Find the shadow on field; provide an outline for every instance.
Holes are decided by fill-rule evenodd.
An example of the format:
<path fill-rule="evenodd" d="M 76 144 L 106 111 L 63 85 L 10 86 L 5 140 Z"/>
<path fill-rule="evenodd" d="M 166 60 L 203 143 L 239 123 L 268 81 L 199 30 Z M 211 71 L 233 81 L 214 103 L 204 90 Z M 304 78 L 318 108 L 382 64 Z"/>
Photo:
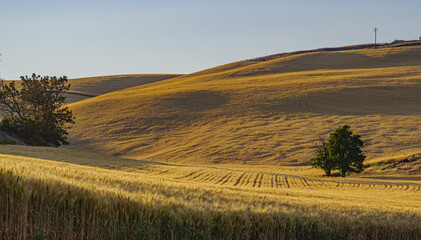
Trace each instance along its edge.
<path fill-rule="evenodd" d="M 373 179 L 384 180 L 404 180 L 417 181 L 421 181 L 421 177 L 417 176 L 405 176 L 401 177 L 397 176 L 362 176 L 361 178 Z"/>
<path fill-rule="evenodd" d="M 59 162 L 102 168 L 106 169 L 132 171 L 146 169 L 158 165 L 171 165 L 171 164 L 129 159 L 116 157 L 93 152 L 74 150 L 63 147 L 59 148 L 47 147 L 38 147 L 15 145 L 0 145 L 0 153 L 17 156 L 34 158 Z"/>
<path fill-rule="evenodd" d="M 408 116 L 421 115 L 421 84 L 417 84 L 410 86 L 398 86 L 376 87 L 352 88 L 346 88 L 331 92 L 322 92 L 305 96 L 278 100 L 272 104 L 262 106 L 262 109 L 273 112 L 279 111 L 293 113 L 304 113 L 331 114 L 344 116 L 349 115 L 360 116 L 381 114 L 382 115 Z"/>

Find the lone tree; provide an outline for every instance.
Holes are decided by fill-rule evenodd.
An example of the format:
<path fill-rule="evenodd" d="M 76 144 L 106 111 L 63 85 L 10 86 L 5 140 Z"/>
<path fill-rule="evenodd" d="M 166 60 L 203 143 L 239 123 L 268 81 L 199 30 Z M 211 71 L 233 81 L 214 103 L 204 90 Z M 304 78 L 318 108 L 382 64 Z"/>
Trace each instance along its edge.
<path fill-rule="evenodd" d="M 63 144 L 69 144 L 67 138 L 69 126 L 65 126 L 68 124 L 73 124 L 74 120 L 72 112 L 68 107 L 63 107 L 66 98 L 63 94 L 71 88 L 66 76 L 58 77 L 52 76 L 52 77 L 33 74 L 32 77 L 25 76 L 21 76 L 21 87 L 17 88 L 14 82 L 7 83 L 1 80 L 0 91 L 0 104 L 5 115 L 2 121 L 3 127 L 6 130 L 14 133 L 21 137 L 25 143 L 32 145 L 37 145 L 46 146 L 50 145 L 59 146 Z"/>
<path fill-rule="evenodd" d="M 353 135 L 352 131 L 350 131 L 350 126 L 344 125 L 336 129 L 335 132 L 331 133 L 327 142 L 323 142 L 321 146 L 317 150 L 317 156 L 311 159 L 311 165 L 314 167 L 323 169 L 326 173 L 327 176 L 330 176 L 330 172 L 335 169 L 339 169 L 343 178 L 347 172 L 359 172 L 363 171 L 363 163 L 366 157 L 362 152 L 363 142 L 360 135 Z"/>
<path fill-rule="evenodd" d="M 330 134 L 329 144 L 331 156 L 335 159 L 337 163 L 337 167 L 340 171 L 343 178 L 347 172 L 359 172 L 363 171 L 363 163 L 366 157 L 362 152 L 363 143 L 360 135 L 351 135 L 354 134 L 350 130 L 350 126 L 346 125 L 340 127 L 334 132 Z"/>

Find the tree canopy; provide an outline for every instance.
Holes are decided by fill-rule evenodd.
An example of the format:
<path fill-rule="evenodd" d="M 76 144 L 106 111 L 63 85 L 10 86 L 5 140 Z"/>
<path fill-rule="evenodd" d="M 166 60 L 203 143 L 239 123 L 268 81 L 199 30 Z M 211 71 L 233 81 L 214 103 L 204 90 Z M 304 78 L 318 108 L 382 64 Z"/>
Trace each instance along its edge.
<path fill-rule="evenodd" d="M 7 83 L 2 80 L 0 88 L 0 104 L 5 115 L 2 121 L 3 129 L 14 133 L 21 137 L 25 143 L 32 145 L 42 145 L 46 146 L 50 145 L 59 146 L 63 144 L 69 144 L 67 137 L 69 128 L 68 124 L 73 124 L 74 120 L 72 112 L 68 107 L 64 107 L 66 97 L 63 94 L 71 88 L 66 76 L 59 77 L 53 76 L 52 77 L 33 74 L 32 77 L 25 76 L 21 78 L 19 89 L 14 81 Z"/>
<path fill-rule="evenodd" d="M 311 165 L 316 168 L 320 168 L 324 170 L 327 176 L 331 176 L 331 171 L 337 169 L 341 172 L 341 176 L 344 178 L 347 172 L 359 172 L 363 171 L 363 163 L 366 157 L 363 153 L 361 149 L 363 146 L 363 142 L 360 135 L 353 135 L 349 125 L 344 125 L 337 128 L 334 132 L 330 133 L 328 141 L 323 141 L 321 145 L 317 149 L 317 155 L 311 159 Z"/>

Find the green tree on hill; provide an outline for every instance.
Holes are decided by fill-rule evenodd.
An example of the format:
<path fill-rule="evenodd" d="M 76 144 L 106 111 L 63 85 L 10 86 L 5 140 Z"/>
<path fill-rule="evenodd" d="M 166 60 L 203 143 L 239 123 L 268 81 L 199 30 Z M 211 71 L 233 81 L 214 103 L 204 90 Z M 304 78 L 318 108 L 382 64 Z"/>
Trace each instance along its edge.
<path fill-rule="evenodd" d="M 347 172 L 359 172 L 363 171 L 363 163 L 366 158 L 361 149 L 363 146 L 363 142 L 360 135 L 353 135 L 352 131 L 350 131 L 350 126 L 344 125 L 336 129 L 335 132 L 331 133 L 327 142 L 323 142 L 321 146 L 317 150 L 317 156 L 311 159 L 311 165 L 316 168 L 320 168 L 324 170 L 327 176 L 330 176 L 330 172 L 335 169 L 337 169 L 341 172 L 341 176 L 344 178 Z"/>
<path fill-rule="evenodd" d="M 330 134 L 329 145 L 331 157 L 333 157 L 336 161 L 337 167 L 340 171 L 343 178 L 347 172 L 359 172 L 363 171 L 363 163 L 366 157 L 362 152 L 363 143 L 360 135 L 351 135 L 354 134 L 350 130 L 350 126 L 346 125 L 340 127 L 334 132 Z"/>
<path fill-rule="evenodd" d="M 64 107 L 65 101 L 64 93 L 71 88 L 66 76 L 60 77 L 39 76 L 33 73 L 32 77 L 22 76 L 20 81 L 21 87 L 17 88 L 14 81 L 9 83 L 2 81 L 0 87 L 0 104 L 5 115 L 2 121 L 3 128 L 18 135 L 26 143 L 32 145 L 41 145 L 46 146 L 51 145 L 58 146 L 69 143 L 66 136 L 69 128 L 68 124 L 73 124 L 74 122 L 72 111 L 68 107 Z"/>

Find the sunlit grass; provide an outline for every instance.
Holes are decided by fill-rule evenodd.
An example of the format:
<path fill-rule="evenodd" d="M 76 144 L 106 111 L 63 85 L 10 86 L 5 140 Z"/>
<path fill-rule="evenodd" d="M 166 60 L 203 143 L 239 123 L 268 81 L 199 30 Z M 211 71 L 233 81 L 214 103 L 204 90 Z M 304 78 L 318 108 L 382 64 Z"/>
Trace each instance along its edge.
<path fill-rule="evenodd" d="M 313 234 L 311 229 L 314 224 L 314 234 L 324 234 L 328 239 L 333 237 L 382 239 L 386 237 L 403 239 L 418 236 L 421 230 L 420 184 L 416 182 L 388 181 L 378 181 L 363 179 L 328 179 L 287 174 L 282 174 L 282 168 L 271 171 L 251 167 L 238 169 L 230 167 L 223 168 L 162 164 L 147 162 L 139 162 L 109 157 L 102 162 L 104 156 L 80 152 L 77 157 L 79 164 L 85 162 L 98 163 L 97 167 L 66 163 L 73 157 L 64 156 L 58 161 L 12 155 L 2 154 L 0 160 L 1 175 L 6 184 L 18 184 L 5 189 L 13 189 L 14 198 L 23 199 L 21 204 L 28 204 L 29 208 L 18 209 L 19 203 L 8 210 L 8 219 L 2 218 L 9 226 L 14 225 L 9 231 L 23 231 L 23 234 L 34 234 L 34 227 L 47 234 L 66 234 L 66 231 L 74 231 L 78 234 L 88 234 L 91 238 L 101 230 L 111 235 L 119 233 L 126 227 L 133 233 L 139 224 L 146 224 L 148 230 L 154 237 L 164 234 L 157 238 L 168 239 L 170 235 L 177 239 L 183 239 L 189 227 L 211 238 L 216 237 L 227 239 L 247 238 L 261 234 L 270 238 L 289 235 L 294 239 Z M 66 220 L 67 213 L 79 219 L 84 214 L 90 217 L 75 229 L 69 229 L 75 222 L 61 230 L 52 228 L 51 225 L 39 226 L 45 222 Z M 44 148 L 33 148 L 18 146 L 11 146 L 16 150 L 20 150 L 21 155 L 42 154 L 45 159 L 51 159 L 59 155 L 60 150 L 48 151 Z M 31 208 L 33 201 L 45 207 L 40 213 L 41 222 L 30 223 L 18 222 L 17 214 L 38 214 Z M 19 176 L 22 182 L 16 182 L 13 176 Z M 159 226 L 161 219 L 167 225 Z M 3 227 L 1 231 L 5 234 L 8 230 Z M 104 223 L 106 215 L 110 222 Z M 9 198 L 2 198 L 3 204 Z M 78 201 L 87 201 L 78 205 Z M 98 225 L 96 231 L 93 225 Z"/>

